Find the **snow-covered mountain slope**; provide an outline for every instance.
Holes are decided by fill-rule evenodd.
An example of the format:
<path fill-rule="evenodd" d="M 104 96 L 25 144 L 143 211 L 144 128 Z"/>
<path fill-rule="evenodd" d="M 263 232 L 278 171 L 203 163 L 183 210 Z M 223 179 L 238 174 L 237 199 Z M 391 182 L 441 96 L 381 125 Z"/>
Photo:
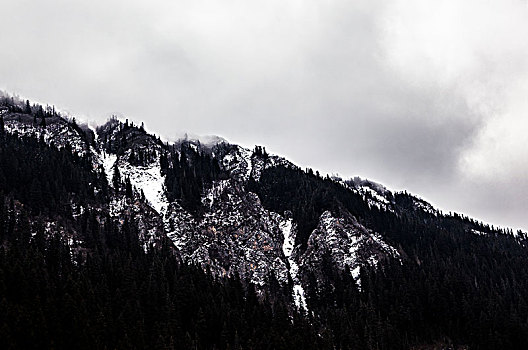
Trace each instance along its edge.
<path fill-rule="evenodd" d="M 236 145 L 227 148 L 227 152 L 219 152 L 220 162 L 224 169 L 229 172 L 231 176 L 240 182 L 248 181 L 251 178 L 257 181 L 259 180 L 262 172 L 265 169 L 280 165 L 290 167 L 294 166 L 292 163 L 281 157 L 274 155 L 258 156 L 254 151 Z"/>
<path fill-rule="evenodd" d="M 361 267 L 366 265 L 375 266 L 382 259 L 391 258 L 398 258 L 400 254 L 395 248 L 385 242 L 382 237 L 378 234 L 358 223 L 357 219 L 346 213 L 338 217 L 334 216 L 331 212 L 325 211 L 320 217 L 318 226 L 309 237 L 308 248 L 301 258 L 301 266 L 302 270 L 316 271 L 322 271 L 321 266 L 325 257 L 329 257 L 336 266 L 342 270 L 349 269 L 357 283 L 361 284 L 359 273 Z"/>
<path fill-rule="evenodd" d="M 257 196 L 250 192 L 246 192 L 231 179 L 214 184 L 207 194 L 210 206 L 203 216 L 199 218 L 194 217 L 173 205 L 167 215 L 169 228 L 175 229 L 169 235 L 181 252 L 183 258 L 209 268 L 218 275 L 230 275 L 236 272 L 259 286 L 263 286 L 269 282 L 269 278 L 276 278 L 283 287 L 288 283 L 288 269 L 282 251 L 282 232 L 279 227 L 283 219 L 280 215 L 265 210 L 261 205 Z"/>
<path fill-rule="evenodd" d="M 90 152 L 90 145 L 87 140 L 87 136 L 75 123 L 66 121 L 65 119 L 58 117 L 54 117 L 46 118 L 46 125 L 43 126 L 41 120 L 25 114 L 12 114 L 4 117 L 5 131 L 23 136 L 31 136 L 39 139 L 42 138 L 47 144 L 56 146 L 58 149 L 68 147 L 75 153 L 81 156 L 87 156 Z"/>
<path fill-rule="evenodd" d="M 210 152 L 217 158 L 222 168 L 228 175 L 228 179 L 216 180 L 206 187 L 201 198 L 203 212 L 199 215 L 193 214 L 177 201 L 169 202 L 164 185 L 164 176 L 160 166 L 160 156 L 163 151 L 159 145 L 151 145 L 157 153 L 148 165 L 134 165 L 129 162 L 131 149 L 124 150 L 120 156 L 104 155 L 107 172 L 118 169 L 122 177 L 127 177 L 136 189 L 144 193 L 146 199 L 163 219 L 165 233 L 174 243 L 184 261 L 197 264 L 219 276 L 231 276 L 236 274 L 255 284 L 259 293 L 264 293 L 271 280 L 276 280 L 282 287 L 291 289 L 292 298 L 298 308 L 307 309 L 304 293 L 303 270 L 314 268 L 326 248 L 332 253 L 333 261 L 339 268 L 349 267 L 356 279 L 361 264 L 376 265 L 379 260 L 385 257 L 397 257 L 399 253 L 378 235 L 357 223 L 353 218 L 332 217 L 331 212 L 325 212 L 321 217 L 321 224 L 314 232 L 310 240 L 310 248 L 303 253 L 295 243 L 297 226 L 289 213 L 278 213 L 265 209 L 256 194 L 248 190 L 248 179 L 259 181 L 262 171 L 275 166 L 295 167 L 282 157 L 255 152 L 235 145 L 220 144 L 204 146 L 194 142 L 191 149 L 198 152 Z M 99 136 L 112 142 L 114 136 L 119 135 L 112 131 L 109 136 Z M 135 149 L 145 146 L 137 143 L 130 147 Z"/>
<path fill-rule="evenodd" d="M 116 160 L 113 166 L 119 169 L 121 176 L 128 178 L 135 189 L 143 193 L 147 202 L 158 214 L 162 214 L 166 211 L 168 204 L 164 188 L 164 178 L 161 174 L 159 157 L 157 157 L 151 164 L 134 166 L 125 160 L 130 154 L 129 150 L 123 156 Z"/>
<path fill-rule="evenodd" d="M 333 265 L 340 269 L 348 268 L 359 284 L 359 267 L 366 265 L 375 266 L 380 260 L 399 257 L 398 251 L 381 236 L 358 222 L 350 213 L 325 211 L 319 218 L 319 223 L 310 235 L 307 248 L 302 250 L 296 241 L 298 226 L 290 212 L 275 212 L 264 207 L 258 195 L 249 190 L 249 181 L 258 182 L 264 170 L 276 167 L 297 168 L 282 157 L 267 154 L 261 147 L 251 150 L 226 143 L 222 138 L 215 144 L 181 140 L 176 144 L 165 144 L 139 127 L 113 119 L 98 128 L 95 137 L 89 138 L 81 129 L 61 118 L 50 119 L 45 127 L 36 123 L 28 115 L 5 117 L 6 131 L 39 138 L 60 148 L 67 147 L 79 155 L 91 157 L 95 170 L 104 171 L 112 192 L 108 204 L 109 214 L 123 222 L 128 218 L 140 224 L 140 238 L 146 250 L 162 235 L 169 237 L 183 260 L 201 266 L 217 276 L 238 276 L 253 283 L 260 294 L 265 294 L 270 283 L 277 283 L 283 288 L 287 288 L 297 308 L 308 309 L 305 294 L 307 270 L 320 271 L 323 258 L 329 254 Z M 166 187 L 167 170 L 175 160 L 193 163 L 193 153 L 195 158 L 207 153 L 218 164 L 223 175 L 219 178 L 203 183 L 200 198 L 200 212 L 194 212 L 179 199 L 170 200 L 172 194 Z M 377 191 L 364 183 L 357 185 L 346 183 L 347 190 L 362 193 L 370 204 L 388 208 L 395 204 L 389 191 Z M 196 164 L 191 164 L 191 169 L 196 172 Z"/>

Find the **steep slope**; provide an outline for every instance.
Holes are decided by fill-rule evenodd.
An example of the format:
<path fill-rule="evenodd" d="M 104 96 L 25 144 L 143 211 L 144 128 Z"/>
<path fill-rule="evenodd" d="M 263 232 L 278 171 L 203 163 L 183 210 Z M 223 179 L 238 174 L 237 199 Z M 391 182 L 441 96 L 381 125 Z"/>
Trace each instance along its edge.
<path fill-rule="evenodd" d="M 97 137 L 58 116 L 47 118 L 45 124 L 37 122 L 29 115 L 13 114 L 4 118 L 7 133 L 42 138 L 47 144 L 70 150 L 78 155 L 91 158 L 94 168 L 104 171 L 112 192 L 108 203 L 110 215 L 116 217 L 127 215 L 141 224 L 142 230 L 140 237 L 146 247 L 158 237 L 161 229 L 174 243 L 184 260 L 197 264 L 219 276 L 231 276 L 235 274 L 255 284 L 261 296 L 265 293 L 271 279 L 276 280 L 280 286 L 291 290 L 292 299 L 298 307 L 308 308 L 304 299 L 303 268 L 314 269 L 315 260 L 328 249 L 332 252 L 335 265 L 341 268 L 350 267 L 358 280 L 358 267 L 363 264 L 377 264 L 376 255 L 398 256 L 394 248 L 384 250 L 374 245 L 359 244 L 352 248 L 354 239 L 363 241 L 372 240 L 372 235 L 367 229 L 355 230 L 353 234 L 336 236 L 332 225 L 320 225 L 311 240 L 314 244 L 318 235 L 322 235 L 328 244 L 319 245 L 315 244 L 306 252 L 298 249 L 296 239 L 298 225 L 282 211 L 272 211 L 263 207 L 258 196 L 247 188 L 251 182 L 259 181 L 263 171 L 276 167 L 296 168 L 293 164 L 277 156 L 269 155 L 259 146 L 253 151 L 223 142 L 206 147 L 197 142 L 183 140 L 177 145 L 162 144 L 157 137 L 149 135 L 140 127 L 113 119 L 104 125 L 97 128 Z M 166 190 L 166 175 L 176 163 L 170 161 L 176 158 L 182 162 L 188 162 L 186 170 L 196 172 L 195 162 L 199 162 L 203 154 L 211 155 L 224 175 L 223 179 L 205 181 L 199 191 L 199 215 L 193 210 L 198 205 L 188 206 L 184 197 L 168 199 L 172 194 Z M 329 245 L 347 247 L 345 255 L 341 249 L 327 248 Z M 377 241 L 384 246 L 389 246 L 377 235 Z M 163 171 L 162 162 L 169 163 Z M 358 258 L 371 255 L 370 259 Z"/>
<path fill-rule="evenodd" d="M 421 199 L 405 192 L 393 193 L 381 185 L 357 178 L 349 180 L 321 176 L 310 169 L 303 170 L 281 157 L 268 154 L 262 146 L 251 150 L 217 139 L 212 144 L 186 139 L 169 144 L 146 132 L 143 127 L 113 118 L 93 131 L 51 111 L 41 115 L 38 108 L 10 106 L 1 113 L 2 156 L 1 189 L 13 202 L 13 212 L 23 213 L 28 208 L 36 218 L 28 224 L 36 242 L 40 232 L 49 237 L 57 235 L 66 242 L 76 263 L 83 265 L 102 251 L 119 247 L 140 247 L 143 254 L 168 250 L 175 259 L 197 267 L 220 280 L 241 281 L 244 291 L 271 305 L 274 315 L 286 312 L 295 317 L 302 315 L 319 328 L 320 338 L 339 348 L 405 348 L 411 345 L 469 343 L 482 348 L 528 344 L 528 326 L 522 315 L 528 304 L 525 293 L 528 277 L 520 267 L 527 263 L 526 234 L 493 228 L 458 214 L 445 215 Z M 495 304 L 511 310 L 505 322 Z M 511 336 L 507 339 L 492 336 L 494 327 Z M 51 191 L 56 194 L 49 203 L 42 199 Z M 58 170 L 54 178 L 49 162 Z M 21 168 L 32 170 L 27 174 L 19 174 Z M 26 190 L 24 181 L 31 182 L 31 190 Z M 24 158 L 32 159 L 33 164 L 24 164 Z"/>
<path fill-rule="evenodd" d="M 263 207 L 258 196 L 248 189 L 250 182 L 259 180 L 263 171 L 276 167 L 296 168 L 293 164 L 280 157 L 267 154 L 262 148 L 258 147 L 253 151 L 223 142 L 215 145 L 203 146 L 198 142 L 182 140 L 176 145 L 160 144 L 155 137 L 146 134 L 142 129 L 113 120 L 98 129 L 98 138 L 102 141 L 103 159 L 110 159 L 111 167 L 107 165 L 107 171 L 117 172 L 141 193 L 163 219 L 165 232 L 174 243 L 184 260 L 201 266 L 218 276 L 239 276 L 253 283 L 262 296 L 266 293 L 271 280 L 276 280 L 280 287 L 288 289 L 297 307 L 308 308 L 304 296 L 302 273 L 303 266 L 311 268 L 308 263 L 299 265 L 300 260 L 313 260 L 315 255 L 323 253 L 314 248 L 304 253 L 311 257 L 306 259 L 298 248 L 294 254 L 297 225 L 283 212 L 269 210 Z M 348 253 L 334 255 L 335 264 L 340 267 L 349 266 L 357 273 L 359 266 L 363 264 L 377 265 L 378 260 L 373 256 L 386 254 L 390 257 L 398 257 L 396 249 L 381 249 L 375 245 L 359 244 Z M 199 192 L 199 205 L 184 196 L 186 183 L 181 179 L 175 195 L 166 190 L 166 174 L 183 167 L 183 171 L 178 170 L 179 178 L 186 176 L 185 171 L 193 173 L 193 181 L 200 183 L 203 188 Z M 209 162 L 216 162 L 222 175 L 217 179 L 202 179 L 195 175 L 198 165 L 207 157 Z M 372 240 L 373 235 L 364 229 L 354 231 L 354 237 L 363 241 Z M 351 237 L 331 239 L 333 245 L 351 245 Z M 323 226 L 317 232 L 329 237 L 333 229 Z M 378 234 L 377 241 L 385 247 L 389 247 Z M 171 195 L 175 200 L 170 201 Z"/>

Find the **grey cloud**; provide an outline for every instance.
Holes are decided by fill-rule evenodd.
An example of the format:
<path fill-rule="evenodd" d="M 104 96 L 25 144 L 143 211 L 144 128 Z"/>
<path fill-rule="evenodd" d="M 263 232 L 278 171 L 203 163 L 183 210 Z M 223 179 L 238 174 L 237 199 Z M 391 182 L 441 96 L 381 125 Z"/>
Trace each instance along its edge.
<path fill-rule="evenodd" d="M 138 1 L 94 1 L 83 5 L 68 0 L 13 2 L 3 5 L 3 11 L 21 15 L 0 20 L 0 44 L 0 88 L 46 103 L 53 103 L 87 119 L 101 122 L 112 113 L 121 113 L 132 119 L 145 122 L 149 129 L 169 139 L 188 131 L 197 134 L 216 134 L 248 146 L 260 144 L 299 163 L 330 173 L 371 178 L 394 189 L 408 189 L 447 209 L 457 210 L 499 223 L 528 227 L 524 214 L 527 204 L 520 194 L 528 194 L 526 182 L 513 176 L 520 167 L 512 165 L 510 175 L 492 183 L 461 173 L 460 159 L 475 143 L 475 139 L 490 117 L 476 110 L 468 99 L 470 89 L 463 72 L 447 82 L 435 60 L 429 71 L 427 60 L 409 60 L 403 71 L 392 64 L 384 17 L 394 8 L 381 1 L 308 1 L 301 4 L 271 0 L 265 4 L 255 1 L 217 3 L 213 1 L 155 1 L 148 6 Z M 501 89 L 501 84 L 493 84 L 493 90 Z M 481 67 L 491 64 L 484 59 Z"/>

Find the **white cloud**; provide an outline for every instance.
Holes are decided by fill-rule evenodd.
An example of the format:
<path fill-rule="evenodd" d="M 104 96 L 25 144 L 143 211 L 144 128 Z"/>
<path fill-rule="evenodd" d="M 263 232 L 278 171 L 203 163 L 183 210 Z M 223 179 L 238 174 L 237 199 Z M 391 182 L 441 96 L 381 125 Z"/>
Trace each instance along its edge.
<path fill-rule="evenodd" d="M 528 10 L 524 1 L 502 0 L 431 1 L 419 0 L 372 1 L 316 0 L 301 1 L 209 0 L 150 1 L 98 0 L 82 3 L 63 0 L 10 1 L 1 7 L 5 15 L 0 22 L 0 88 L 62 107 L 102 122 L 110 113 L 119 112 L 139 121 L 144 120 L 151 130 L 160 130 L 167 138 L 188 131 L 200 134 L 214 133 L 248 145 L 259 143 L 304 165 L 331 172 L 371 177 L 393 188 L 405 188 L 418 193 L 447 209 L 455 209 L 505 224 L 509 222 L 528 228 L 525 217 L 528 187 L 521 178 L 526 172 L 527 148 L 525 144 L 528 82 Z M 513 209 L 503 204 L 510 201 Z"/>
<path fill-rule="evenodd" d="M 395 1 L 387 9 L 383 18 L 384 28 L 385 57 L 391 66 L 408 85 L 444 92 L 460 97 L 467 106 L 467 114 L 443 115 L 450 120 L 473 119 L 480 125 L 471 141 L 466 144 L 458 155 L 456 171 L 459 179 L 451 184 L 472 195 L 457 196 L 452 194 L 441 202 L 497 221 L 504 225 L 507 221 L 527 227 L 527 223 L 521 220 L 522 212 L 527 210 L 524 198 L 528 198 L 528 186 L 524 177 L 528 169 L 528 149 L 526 145 L 528 130 L 528 103 L 526 97 L 528 93 L 528 43 L 525 39 L 528 35 L 528 13 L 525 1 L 457 1 L 453 0 L 430 2 L 416 1 Z"/>

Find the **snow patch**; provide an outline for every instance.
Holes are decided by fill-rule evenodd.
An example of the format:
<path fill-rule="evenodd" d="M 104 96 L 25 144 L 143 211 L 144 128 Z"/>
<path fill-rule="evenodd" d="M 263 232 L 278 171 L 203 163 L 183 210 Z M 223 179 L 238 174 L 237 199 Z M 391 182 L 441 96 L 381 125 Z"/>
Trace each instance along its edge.
<path fill-rule="evenodd" d="M 380 203 L 387 204 L 391 203 L 386 199 L 386 198 L 375 191 L 371 188 L 367 186 L 362 186 L 357 189 L 364 194 L 364 195 L 368 193 L 374 200 Z"/>
<path fill-rule="evenodd" d="M 284 237 L 283 246 L 283 252 L 289 263 L 290 267 L 290 275 L 294 283 L 293 290 L 293 296 L 294 302 L 297 308 L 302 310 L 307 311 L 307 305 L 304 290 L 300 282 L 298 274 L 299 270 L 299 266 L 293 258 L 292 254 L 294 249 L 295 238 L 292 232 L 293 222 L 291 218 L 280 223 L 279 226 L 282 232 Z"/>
<path fill-rule="evenodd" d="M 132 185 L 137 189 L 143 191 L 145 197 L 150 204 L 152 208 L 156 210 L 159 214 L 163 214 L 166 210 L 168 206 L 168 201 L 165 194 L 164 185 L 165 180 L 161 173 L 159 158 L 154 162 L 146 166 L 134 166 L 125 161 L 118 161 L 119 170 L 123 178 L 128 177 Z"/>
<path fill-rule="evenodd" d="M 352 277 L 357 281 L 358 285 L 361 285 L 360 276 L 360 271 L 361 267 L 360 266 L 356 266 L 355 268 L 351 270 Z"/>
<path fill-rule="evenodd" d="M 103 151 L 101 159 L 100 160 L 101 162 L 107 178 L 108 184 L 112 185 L 112 178 L 114 171 L 114 166 L 117 160 L 117 155 L 104 152 Z"/>
<path fill-rule="evenodd" d="M 478 231 L 480 230 L 471 229 L 470 232 L 476 235 L 481 236 L 486 236 L 487 234 L 486 232 Z"/>

